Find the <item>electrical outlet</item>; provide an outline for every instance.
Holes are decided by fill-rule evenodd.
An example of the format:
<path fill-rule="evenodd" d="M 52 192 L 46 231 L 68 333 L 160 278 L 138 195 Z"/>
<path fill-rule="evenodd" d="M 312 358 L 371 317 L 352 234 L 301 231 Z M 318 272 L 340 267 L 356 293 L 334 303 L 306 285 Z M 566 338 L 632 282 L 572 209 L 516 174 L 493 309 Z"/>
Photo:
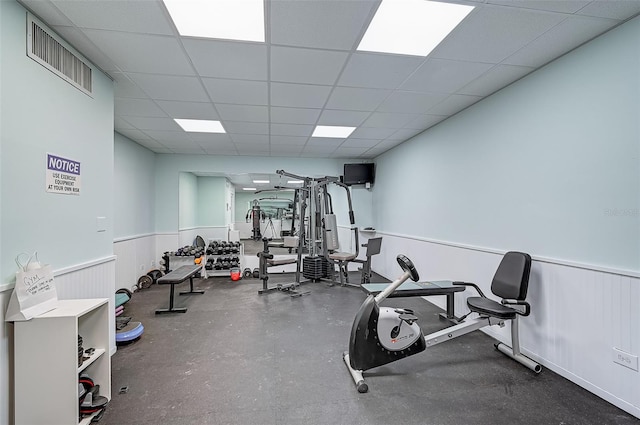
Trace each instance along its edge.
<path fill-rule="evenodd" d="M 638 356 L 627 353 L 614 347 L 613 350 L 613 361 L 621 365 L 636 371 L 638 371 Z"/>

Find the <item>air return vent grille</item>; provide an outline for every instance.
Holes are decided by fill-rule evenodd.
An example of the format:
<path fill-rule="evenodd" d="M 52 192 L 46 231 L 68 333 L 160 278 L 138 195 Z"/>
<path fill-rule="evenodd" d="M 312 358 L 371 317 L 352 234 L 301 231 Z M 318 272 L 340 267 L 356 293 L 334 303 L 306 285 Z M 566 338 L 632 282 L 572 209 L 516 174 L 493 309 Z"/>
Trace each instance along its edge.
<path fill-rule="evenodd" d="M 55 34 L 38 21 L 33 16 L 27 15 L 27 55 L 66 81 L 86 94 L 91 95 L 92 91 L 92 69 L 75 53 L 65 46 L 63 41 Z"/>

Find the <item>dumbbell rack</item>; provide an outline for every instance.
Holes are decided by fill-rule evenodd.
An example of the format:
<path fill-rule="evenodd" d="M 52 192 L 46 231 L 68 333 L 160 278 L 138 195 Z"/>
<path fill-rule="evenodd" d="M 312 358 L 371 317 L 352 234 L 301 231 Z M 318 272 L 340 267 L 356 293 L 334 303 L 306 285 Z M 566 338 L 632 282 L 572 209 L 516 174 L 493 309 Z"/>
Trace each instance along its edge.
<path fill-rule="evenodd" d="M 241 241 L 239 249 L 240 249 L 239 253 L 227 254 L 206 254 L 203 258 L 203 268 L 207 274 L 208 277 L 214 277 L 219 276 L 230 277 L 230 269 L 222 269 L 218 270 L 214 269 L 210 270 L 206 270 L 206 264 L 209 259 L 214 259 L 215 262 L 219 257 L 236 256 L 239 258 L 238 265 L 233 267 L 238 267 L 242 272 L 242 265 L 244 262 L 244 245 Z"/>

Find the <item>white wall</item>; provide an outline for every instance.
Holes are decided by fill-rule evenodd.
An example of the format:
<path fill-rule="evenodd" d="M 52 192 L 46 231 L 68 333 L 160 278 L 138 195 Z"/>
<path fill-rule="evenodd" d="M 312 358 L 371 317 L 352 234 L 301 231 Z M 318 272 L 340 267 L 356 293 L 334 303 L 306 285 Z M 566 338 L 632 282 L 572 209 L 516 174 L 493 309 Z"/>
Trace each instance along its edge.
<path fill-rule="evenodd" d="M 423 280 L 445 279 L 474 281 L 490 294 L 490 281 L 503 252 L 517 249 L 531 254 L 535 259 L 528 293 L 533 313 L 522 321 L 521 340 L 525 352 L 553 370 L 636 416 L 640 416 L 640 373 L 613 363 L 613 347 L 640 356 L 640 324 L 637 307 L 640 303 L 640 119 L 640 56 L 638 50 L 640 19 L 636 18 L 578 49 L 377 158 L 377 176 L 373 196 L 375 226 L 383 237 L 382 254 L 374 258 L 374 270 L 392 279 L 400 274 L 394 256 L 404 252 L 415 262 Z M 466 309 L 462 296 L 455 301 L 458 312 Z M 504 340 L 509 329 L 491 334 Z"/>

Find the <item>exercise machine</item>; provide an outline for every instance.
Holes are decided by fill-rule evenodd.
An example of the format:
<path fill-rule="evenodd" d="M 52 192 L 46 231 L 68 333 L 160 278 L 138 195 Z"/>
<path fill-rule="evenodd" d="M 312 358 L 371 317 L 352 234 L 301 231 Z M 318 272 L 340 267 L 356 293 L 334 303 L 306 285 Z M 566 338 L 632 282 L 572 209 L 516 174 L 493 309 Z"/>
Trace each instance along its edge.
<path fill-rule="evenodd" d="M 295 237 L 285 237 L 285 242 L 271 242 L 268 238 L 263 238 L 263 250 L 257 253 L 259 260 L 258 278 L 263 281 L 263 287 L 257 291 L 259 295 L 265 294 L 274 291 L 279 291 L 288 292 L 292 297 L 296 297 L 309 294 L 309 291 L 301 291 L 298 289 L 299 285 L 295 283 L 278 284 L 269 288 L 268 283 L 269 277 L 268 268 L 272 266 L 280 266 L 297 263 L 297 258 L 274 259 L 274 255 L 270 252 L 270 248 L 288 248 L 294 245 L 286 243 L 289 241 L 296 241 Z"/>
<path fill-rule="evenodd" d="M 477 290 L 479 297 L 467 297 L 467 306 L 471 312 L 459 319 L 458 324 L 434 333 L 424 336 L 411 309 L 380 307 L 380 303 L 392 294 L 409 278 L 415 282 L 419 281 L 419 274 L 410 259 L 403 255 L 397 255 L 397 261 L 403 271 L 402 275 L 376 295 L 368 295 L 357 313 L 352 326 L 349 343 L 349 351 L 343 354 L 343 359 L 359 392 L 364 393 L 368 391 L 368 387 L 363 378 L 364 371 L 422 352 L 427 348 L 463 335 L 487 326 L 504 326 L 507 321 L 511 322 L 511 348 L 503 343 L 495 344 L 496 349 L 537 373 L 542 370 L 541 365 L 520 353 L 518 327 L 518 317 L 530 315 L 530 305 L 525 301 L 527 293 L 531 262 L 531 258 L 528 254 L 512 251 L 505 254 L 495 273 L 491 286 L 492 293 L 503 300 L 498 302 L 486 297 L 476 284 L 464 282 L 453 282 L 454 285 L 468 286 Z M 473 313 L 477 314 L 475 318 L 467 318 Z"/>

